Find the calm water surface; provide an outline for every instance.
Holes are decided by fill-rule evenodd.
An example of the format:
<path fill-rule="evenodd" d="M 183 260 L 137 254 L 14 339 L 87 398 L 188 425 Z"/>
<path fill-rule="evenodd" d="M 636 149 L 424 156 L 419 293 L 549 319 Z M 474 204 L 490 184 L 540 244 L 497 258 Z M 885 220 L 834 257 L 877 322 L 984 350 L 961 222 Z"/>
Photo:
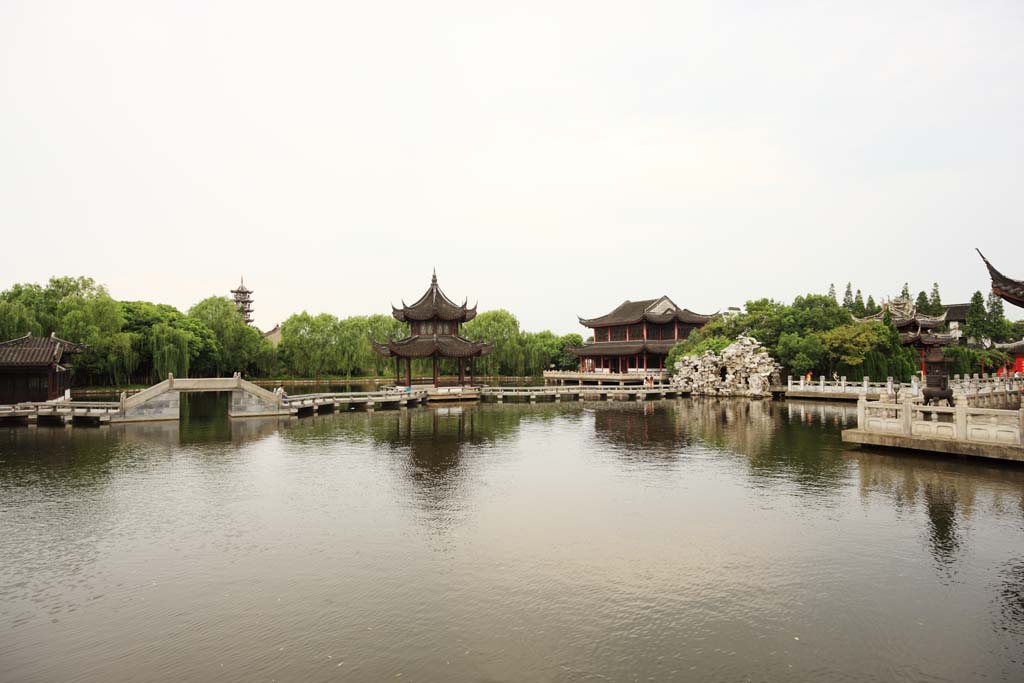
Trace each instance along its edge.
<path fill-rule="evenodd" d="M 844 449 L 838 431 L 853 418 L 851 408 L 801 404 L 682 400 L 646 404 L 510 404 L 342 414 L 298 420 L 227 420 L 225 396 L 196 397 L 183 408 L 183 422 L 98 428 L 0 427 L 0 679 L 7 681 L 358 680 L 499 681 L 668 680 L 1024 680 L 1024 468 Z"/>

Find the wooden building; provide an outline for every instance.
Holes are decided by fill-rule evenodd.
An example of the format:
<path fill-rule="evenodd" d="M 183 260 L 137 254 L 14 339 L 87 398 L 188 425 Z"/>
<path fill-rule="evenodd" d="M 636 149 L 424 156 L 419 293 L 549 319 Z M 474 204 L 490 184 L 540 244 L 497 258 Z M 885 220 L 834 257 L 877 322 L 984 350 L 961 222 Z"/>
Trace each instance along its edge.
<path fill-rule="evenodd" d="M 433 359 L 433 386 L 439 386 L 439 362 L 441 358 L 455 359 L 458 364 L 459 384 L 464 385 L 467 366 L 467 360 L 471 385 L 475 377 L 475 359 L 493 351 L 493 345 L 469 340 L 460 336 L 460 328 L 462 324 L 471 320 L 476 316 L 476 306 L 468 308 L 465 301 L 460 305 L 455 304 L 439 288 L 435 271 L 429 288 L 421 298 L 411 305 L 406 305 L 403 300 L 401 309 L 392 306 L 392 314 L 395 319 L 410 324 L 410 336 L 400 340 L 392 340 L 382 343 L 373 342 L 374 351 L 385 357 L 393 357 L 395 361 L 396 384 L 401 384 L 401 362 L 405 362 L 406 387 L 412 384 L 411 359 Z"/>
<path fill-rule="evenodd" d="M 929 349 L 956 344 L 961 334 L 942 330 L 947 327 L 948 308 L 939 316 L 930 316 L 919 312 L 910 300 L 902 298 L 896 298 L 883 304 L 878 313 L 862 318 L 854 318 L 858 322 L 882 322 L 887 312 L 893 324 L 898 330 L 902 344 L 914 348 L 918 353 L 921 374 L 926 372 L 925 356 Z"/>
<path fill-rule="evenodd" d="M 687 338 L 693 331 L 704 326 L 714 316 L 698 314 L 678 306 L 665 295 L 660 298 L 637 301 L 625 301 L 608 314 L 593 318 L 578 318 L 581 324 L 593 330 L 594 340 L 580 347 L 566 349 L 580 358 L 580 373 L 598 372 L 619 373 L 665 370 L 665 361 L 670 350 L 676 343 Z"/>
<path fill-rule="evenodd" d="M 85 347 L 57 338 L 54 334 L 47 337 L 35 337 L 29 334 L 22 337 L 0 343 L 0 404 L 7 405 L 28 401 L 39 402 L 52 400 L 60 397 L 70 386 L 70 374 L 66 363 L 73 355 L 82 351 Z"/>

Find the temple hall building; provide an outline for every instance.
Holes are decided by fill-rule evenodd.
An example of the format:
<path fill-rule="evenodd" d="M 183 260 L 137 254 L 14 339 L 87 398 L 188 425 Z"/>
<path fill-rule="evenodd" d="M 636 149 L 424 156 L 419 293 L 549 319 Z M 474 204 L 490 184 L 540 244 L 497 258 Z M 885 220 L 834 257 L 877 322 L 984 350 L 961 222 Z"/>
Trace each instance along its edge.
<path fill-rule="evenodd" d="M 468 308 L 465 300 L 460 306 L 449 299 L 438 286 L 436 271 L 428 289 L 421 298 L 411 305 L 402 304 L 402 308 L 392 307 L 392 315 L 398 321 L 408 323 L 410 327 L 410 335 L 400 340 L 391 340 L 381 343 L 373 342 L 374 351 L 381 356 L 395 358 L 396 384 L 402 384 L 401 373 L 403 360 L 405 367 L 405 386 L 411 386 L 412 378 L 411 363 L 413 359 L 432 359 L 433 369 L 433 383 L 436 388 L 439 384 L 439 362 L 442 357 L 457 360 L 460 386 L 465 384 L 467 369 L 472 383 L 475 377 L 475 359 L 493 351 L 493 345 L 487 343 L 472 341 L 460 336 L 460 326 L 476 317 L 477 307 Z"/>
<path fill-rule="evenodd" d="M 593 380 L 606 376 L 615 376 L 622 381 L 640 381 L 649 375 L 661 378 L 666 369 L 665 361 L 672 347 L 711 320 L 714 316 L 699 314 L 678 306 L 668 296 L 638 301 L 625 301 L 609 313 L 595 318 L 578 318 L 581 324 L 593 330 L 593 341 L 567 350 L 580 358 L 578 373 L 545 373 L 546 376 L 567 375 L 563 379 Z"/>
<path fill-rule="evenodd" d="M 74 355 L 84 350 L 84 346 L 63 340 L 54 335 L 39 337 L 27 335 L 0 343 L 0 405 L 10 405 L 22 402 L 44 402 L 59 398 L 70 386 L 70 375 L 68 364 Z"/>
<path fill-rule="evenodd" d="M 960 336 L 960 331 L 943 331 L 947 326 L 948 309 L 938 316 L 931 316 L 920 312 L 910 300 L 903 298 L 896 298 L 882 304 L 880 312 L 861 318 L 854 318 L 858 322 L 882 322 L 887 311 L 898 332 L 903 345 L 914 348 L 919 358 L 920 372 L 926 373 L 926 354 L 929 349 L 956 344 Z"/>

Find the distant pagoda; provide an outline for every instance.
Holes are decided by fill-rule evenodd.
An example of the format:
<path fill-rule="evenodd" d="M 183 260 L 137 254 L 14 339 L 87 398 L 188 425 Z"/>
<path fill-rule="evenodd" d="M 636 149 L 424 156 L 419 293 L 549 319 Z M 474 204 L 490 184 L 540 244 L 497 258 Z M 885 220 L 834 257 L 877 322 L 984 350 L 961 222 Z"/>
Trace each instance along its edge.
<path fill-rule="evenodd" d="M 246 323 L 251 325 L 253 322 L 253 300 L 252 296 L 253 292 L 244 285 L 244 277 L 243 277 L 238 288 L 231 290 L 235 304 L 238 310 L 242 315 Z"/>
<path fill-rule="evenodd" d="M 454 303 L 439 289 L 435 270 L 430 286 L 424 295 L 412 305 L 406 305 L 403 300 L 401 309 L 392 306 L 392 315 L 397 321 L 409 323 L 411 335 L 403 339 L 373 344 L 375 352 L 382 356 L 395 358 L 396 384 L 400 384 L 400 362 L 404 358 L 406 369 L 406 385 L 412 385 L 411 360 L 431 358 L 433 362 L 433 382 L 436 387 L 439 382 L 439 358 L 452 358 L 458 360 L 460 385 L 465 382 L 466 360 L 469 359 L 470 381 L 471 385 L 475 376 L 475 359 L 493 351 L 493 345 L 469 340 L 460 336 L 460 325 L 476 317 L 476 306 L 468 308 L 465 301 L 460 305 Z"/>

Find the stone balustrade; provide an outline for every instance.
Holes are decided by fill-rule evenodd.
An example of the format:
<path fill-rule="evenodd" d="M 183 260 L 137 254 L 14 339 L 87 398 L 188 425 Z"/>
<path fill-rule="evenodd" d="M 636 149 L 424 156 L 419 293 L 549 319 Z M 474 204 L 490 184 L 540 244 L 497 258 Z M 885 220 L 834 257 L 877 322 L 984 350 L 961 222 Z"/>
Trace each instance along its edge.
<path fill-rule="evenodd" d="M 956 407 L 925 406 L 910 399 L 900 402 L 868 401 L 862 397 L 857 404 L 857 429 L 863 433 L 959 441 L 971 443 L 1024 446 L 1024 409 L 1011 410 L 973 407 L 965 402 L 958 403 Z"/>

